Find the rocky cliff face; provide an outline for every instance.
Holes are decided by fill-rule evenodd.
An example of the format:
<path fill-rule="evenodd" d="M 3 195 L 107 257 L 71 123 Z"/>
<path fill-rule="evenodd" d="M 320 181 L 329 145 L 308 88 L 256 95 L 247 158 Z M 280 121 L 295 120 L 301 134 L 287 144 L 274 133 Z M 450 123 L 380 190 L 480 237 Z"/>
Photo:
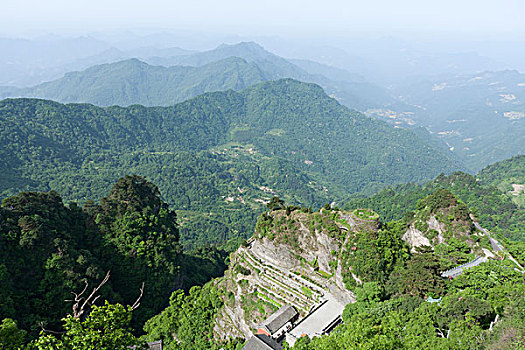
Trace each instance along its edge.
<path fill-rule="evenodd" d="M 260 216 L 253 237 L 230 256 L 230 265 L 223 278 L 216 280 L 216 285 L 223 293 L 224 305 L 216 318 L 215 333 L 220 338 L 237 337 L 249 338 L 264 320 L 283 305 L 293 305 L 303 318 L 324 301 L 331 301 L 341 306 L 356 300 L 351 290 L 365 282 L 385 280 L 397 264 L 402 264 L 409 257 L 409 250 L 416 254 L 421 250 L 432 249 L 443 271 L 468 262 L 479 256 L 490 257 L 492 254 L 488 238 L 474 226 L 468 208 L 449 193 L 439 192 L 421 201 L 417 211 L 408 222 L 379 223 L 377 214 L 367 210 L 344 211 L 325 209 L 315 212 L 304 209 L 279 207 Z"/>
<path fill-rule="evenodd" d="M 415 253 L 417 251 L 416 248 L 423 246 L 431 246 L 430 240 L 419 230 L 414 227 L 414 225 L 411 225 L 407 230 L 405 234 L 401 237 L 411 248 L 411 252 Z"/>
<path fill-rule="evenodd" d="M 254 237 L 232 254 L 230 266 L 224 277 L 216 282 L 219 289 L 223 290 L 225 305 L 217 318 L 215 333 L 224 338 L 231 337 L 250 337 L 259 324 L 282 305 L 291 303 L 303 317 L 321 302 L 327 300 L 333 300 L 343 305 L 355 301 L 353 293 L 345 288 L 341 256 L 346 248 L 345 244 L 349 237 L 360 231 L 377 229 L 378 223 L 376 219 L 368 220 L 360 219 L 350 212 L 323 210 L 313 213 L 303 210 L 288 212 L 284 210 L 278 210 L 262 215 L 257 225 Z"/>
<path fill-rule="evenodd" d="M 440 190 L 435 193 L 422 200 L 419 204 L 418 210 L 414 214 L 412 220 L 408 223 L 408 227 L 402 238 L 410 247 L 412 253 L 418 252 L 418 248 L 426 246 L 431 248 L 435 251 L 441 249 L 445 246 L 449 246 L 454 245 L 456 250 L 457 246 L 461 245 L 464 252 L 472 254 L 472 256 L 493 256 L 488 238 L 480 231 L 475 226 L 469 211 L 465 204 L 457 200 L 451 193 L 446 190 Z"/>

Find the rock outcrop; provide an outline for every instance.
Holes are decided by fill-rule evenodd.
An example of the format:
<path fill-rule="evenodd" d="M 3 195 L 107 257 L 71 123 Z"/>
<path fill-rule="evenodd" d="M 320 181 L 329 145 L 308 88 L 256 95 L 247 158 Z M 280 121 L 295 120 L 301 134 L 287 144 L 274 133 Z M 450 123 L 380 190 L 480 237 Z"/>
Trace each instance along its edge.
<path fill-rule="evenodd" d="M 217 317 L 215 331 L 221 338 L 236 337 L 249 338 L 260 323 L 281 306 L 287 304 L 293 305 L 303 318 L 311 310 L 327 300 L 345 305 L 356 300 L 353 293 L 345 288 L 339 254 L 344 246 L 347 236 L 358 229 L 362 230 L 367 225 L 377 227 L 377 221 L 362 221 L 348 213 L 328 210 L 313 213 L 297 210 L 288 213 L 284 210 L 278 210 L 268 214 L 263 214 L 257 226 L 254 237 L 232 254 L 230 265 L 223 278 L 217 280 L 217 286 L 224 291 L 224 299 L 225 305 Z"/>

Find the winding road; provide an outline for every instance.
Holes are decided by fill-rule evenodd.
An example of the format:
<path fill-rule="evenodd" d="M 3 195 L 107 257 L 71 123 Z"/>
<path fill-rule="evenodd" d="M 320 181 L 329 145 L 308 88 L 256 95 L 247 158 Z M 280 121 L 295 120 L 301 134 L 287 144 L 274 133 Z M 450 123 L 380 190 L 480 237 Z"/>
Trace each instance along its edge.
<path fill-rule="evenodd" d="M 462 274 L 464 270 L 478 265 L 488 260 L 488 258 L 484 256 L 478 256 L 474 260 L 467 263 L 446 271 L 441 274 L 442 277 L 449 278 L 453 278 L 458 276 Z M 503 248 L 498 241 L 491 237 L 489 231 L 481 227 L 479 223 L 474 221 L 474 226 L 479 230 L 485 234 L 489 240 L 493 251 L 496 252 L 501 252 L 507 255 L 511 261 L 512 261 L 524 272 L 524 268 L 514 259 L 510 253 L 504 252 Z"/>
<path fill-rule="evenodd" d="M 492 248 L 495 252 L 503 252 L 508 256 L 510 260 L 514 262 L 522 271 L 522 273 L 525 269 L 519 263 L 508 251 L 504 252 L 502 246 L 500 245 L 498 241 L 491 237 L 489 231 L 483 228 L 479 225 L 479 223 L 474 221 L 474 224 L 476 228 L 482 232 L 489 238 Z"/>
<path fill-rule="evenodd" d="M 488 231 L 480 226 L 478 222 L 474 222 L 474 226 L 479 230 L 482 232 L 489 238 L 493 251 L 498 252 L 504 251 L 503 250 L 497 241 L 491 237 Z"/>

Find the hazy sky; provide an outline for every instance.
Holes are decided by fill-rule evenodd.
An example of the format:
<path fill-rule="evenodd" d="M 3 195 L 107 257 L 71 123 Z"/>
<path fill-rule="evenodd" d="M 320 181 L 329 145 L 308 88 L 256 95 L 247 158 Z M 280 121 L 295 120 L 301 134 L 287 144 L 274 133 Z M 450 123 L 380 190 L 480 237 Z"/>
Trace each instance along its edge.
<path fill-rule="evenodd" d="M 170 0 L 2 0 L 0 15 L 0 36 L 31 35 L 48 33 L 77 34 L 98 31 L 141 28 L 153 28 L 171 30 L 186 29 L 204 31 L 218 31 L 244 35 L 277 35 L 304 36 L 320 34 L 349 35 L 353 33 L 388 34 L 419 33 L 427 34 L 440 33 L 480 38 L 486 36 L 525 39 L 525 0 L 320 0 L 316 1 L 304 0 Z"/>

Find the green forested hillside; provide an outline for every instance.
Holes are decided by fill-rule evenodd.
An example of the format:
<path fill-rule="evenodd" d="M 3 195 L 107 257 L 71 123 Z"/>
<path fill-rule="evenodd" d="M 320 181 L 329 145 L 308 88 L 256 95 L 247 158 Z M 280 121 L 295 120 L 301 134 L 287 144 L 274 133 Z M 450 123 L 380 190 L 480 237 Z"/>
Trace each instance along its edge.
<path fill-rule="evenodd" d="M 161 198 L 157 187 L 140 176 L 127 176 L 118 180 L 109 194 L 98 203 L 87 201 L 82 209 L 75 203 L 66 206 L 59 195 L 53 191 L 46 193 L 24 192 L 3 200 L 0 209 L 0 320 L 7 318 L 16 320 L 19 327 L 29 332 L 30 337 L 37 335 L 42 328 L 58 331 L 61 318 L 72 311 L 72 292 L 80 293 L 87 282 L 89 286 L 88 293 L 100 282 L 106 273 L 110 270 L 110 278 L 99 292 L 104 300 L 132 305 L 139 295 L 142 282 L 145 287 L 140 309 L 135 314 L 132 324 L 138 331 L 146 320 L 164 308 L 172 291 L 178 288 L 186 288 L 206 282 L 209 278 L 220 275 L 224 269 L 224 254 L 211 247 L 182 255 L 176 215 Z M 0 331 L 3 342 L 5 334 Z"/>
<path fill-rule="evenodd" d="M 249 63 L 242 59 L 234 57 L 230 57 L 201 67 L 177 66 L 169 67 L 153 66 L 135 59 L 94 66 L 83 71 L 67 73 L 63 78 L 41 84 L 35 87 L 15 90 L 10 89 L 4 91 L 3 96 L 12 96 L 35 97 L 54 100 L 62 102 L 86 102 L 101 106 L 142 104 L 147 106 L 172 105 L 206 92 L 232 89 L 239 90 L 252 85 L 273 78 L 262 71 L 253 63 Z"/>
<path fill-rule="evenodd" d="M 170 206 L 183 211 L 182 218 L 196 216 L 212 225 L 200 240 L 197 232 L 183 233 L 183 240 L 222 241 L 226 238 L 246 235 L 252 230 L 254 212 L 275 192 L 293 203 L 315 205 L 340 198 L 355 192 L 371 193 L 389 184 L 428 179 L 443 171 L 449 172 L 461 167 L 408 131 L 392 128 L 383 123 L 349 110 L 327 96 L 320 87 L 291 80 L 262 83 L 239 93 L 231 91 L 206 94 L 171 107 L 147 107 L 139 106 L 102 108 L 83 104 L 65 105 L 50 101 L 29 99 L 9 99 L 0 102 L 2 161 L 2 196 L 13 195 L 22 190 L 57 190 L 68 200 L 99 199 L 121 175 L 139 173 L 156 182 Z"/>
<path fill-rule="evenodd" d="M 488 185 L 496 187 L 501 191 L 505 193 L 518 205 L 525 208 L 525 155 L 519 155 L 509 159 L 489 165 L 478 173 L 477 177 L 484 185 Z"/>
<path fill-rule="evenodd" d="M 465 173 L 458 172 L 449 176 L 441 175 L 424 185 L 408 184 L 399 185 L 384 189 L 369 198 L 352 198 L 345 202 L 345 207 L 369 207 L 376 211 L 387 220 L 397 220 L 402 218 L 411 211 L 415 210 L 419 199 L 441 188 L 448 189 L 468 205 L 483 226 L 506 237 L 516 240 L 525 241 L 525 210 L 514 203 L 509 196 L 490 184 L 485 184 L 476 177 Z M 488 171 L 495 166 L 490 166 L 478 174 L 480 178 L 487 176 Z M 504 171 L 499 174 L 505 178 Z"/>

